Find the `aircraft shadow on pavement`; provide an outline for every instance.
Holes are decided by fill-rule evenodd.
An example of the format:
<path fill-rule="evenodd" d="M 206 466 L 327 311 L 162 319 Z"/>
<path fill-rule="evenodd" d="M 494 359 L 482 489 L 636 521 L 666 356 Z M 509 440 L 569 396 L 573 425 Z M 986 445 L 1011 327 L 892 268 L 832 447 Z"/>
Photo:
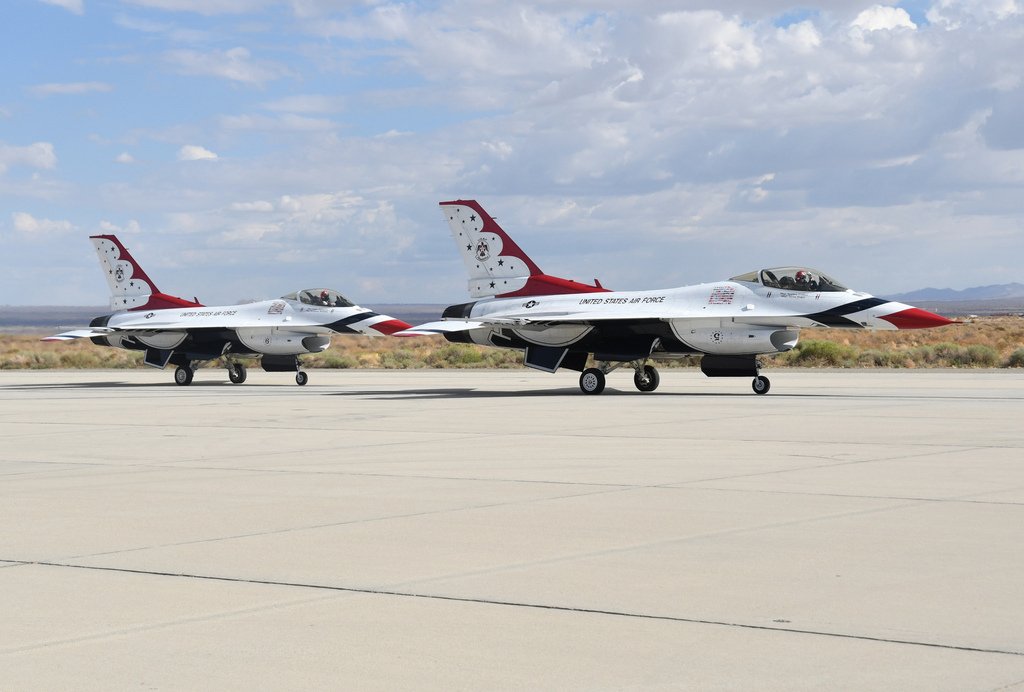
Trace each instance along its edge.
<path fill-rule="evenodd" d="M 489 391 L 475 388 L 443 388 L 378 391 L 374 390 L 342 391 L 323 394 L 330 396 L 359 396 L 384 400 L 407 399 L 440 399 L 487 398 L 570 397 L 580 399 L 590 398 L 574 387 L 549 389 Z M 643 394 L 626 390 L 609 389 L 593 399 L 623 396 L 645 396 L 700 397 L 704 396 L 727 397 L 738 396 L 753 398 L 754 394 L 722 392 L 664 392 Z M 831 396 L 829 395 L 808 395 L 812 396 Z"/>

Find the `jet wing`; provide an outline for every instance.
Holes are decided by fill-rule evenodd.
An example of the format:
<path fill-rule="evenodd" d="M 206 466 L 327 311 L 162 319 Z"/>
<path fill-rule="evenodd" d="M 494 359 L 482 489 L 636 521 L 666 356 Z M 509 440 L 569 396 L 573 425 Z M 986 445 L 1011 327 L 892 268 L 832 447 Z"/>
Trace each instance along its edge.
<path fill-rule="evenodd" d="M 416 336 L 431 335 L 470 330 L 494 325 L 495 327 L 497 323 L 471 320 L 442 320 L 419 325 L 394 333 L 393 336 Z"/>

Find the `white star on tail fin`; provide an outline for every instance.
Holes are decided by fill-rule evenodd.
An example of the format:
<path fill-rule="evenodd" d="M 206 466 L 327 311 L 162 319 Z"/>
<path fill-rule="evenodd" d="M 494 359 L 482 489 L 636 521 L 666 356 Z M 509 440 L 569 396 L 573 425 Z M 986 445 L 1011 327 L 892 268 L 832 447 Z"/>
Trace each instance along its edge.
<path fill-rule="evenodd" d="M 89 237 L 93 244 L 110 289 L 110 307 L 116 311 L 180 307 L 197 307 L 202 305 L 196 301 L 190 301 L 161 293 L 124 246 L 114 235 L 99 235 Z"/>
<path fill-rule="evenodd" d="M 606 291 L 598 282 L 593 286 L 544 274 L 536 264 L 475 200 L 457 200 L 439 203 L 470 277 L 468 284 L 470 296 L 474 298 L 493 297 L 509 297 L 595 292 Z"/>

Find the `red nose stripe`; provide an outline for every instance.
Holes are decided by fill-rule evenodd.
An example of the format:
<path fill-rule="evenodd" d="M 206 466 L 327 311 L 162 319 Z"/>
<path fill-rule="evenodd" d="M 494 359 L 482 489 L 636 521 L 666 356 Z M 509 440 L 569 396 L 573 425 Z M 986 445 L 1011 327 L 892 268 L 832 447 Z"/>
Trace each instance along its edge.
<path fill-rule="evenodd" d="M 955 323 L 954 321 L 928 311 L 917 308 L 910 308 L 892 314 L 881 316 L 881 318 L 893 324 L 899 329 L 919 329 L 937 327 Z"/>
<path fill-rule="evenodd" d="M 411 328 L 411 325 L 401 320 L 395 319 L 381 322 L 372 325 L 372 329 L 380 332 L 386 335 L 390 335 L 396 332 Z"/>

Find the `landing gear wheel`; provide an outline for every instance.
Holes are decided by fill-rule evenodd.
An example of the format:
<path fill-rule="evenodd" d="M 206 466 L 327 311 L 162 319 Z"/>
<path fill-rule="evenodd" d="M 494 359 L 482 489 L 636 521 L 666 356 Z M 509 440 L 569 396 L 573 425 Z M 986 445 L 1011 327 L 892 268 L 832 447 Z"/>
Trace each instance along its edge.
<path fill-rule="evenodd" d="M 634 373 L 634 383 L 637 389 L 642 392 L 650 392 L 656 390 L 660 383 L 660 375 L 657 369 L 653 366 L 649 365 L 645 365 L 642 369 Z"/>
<path fill-rule="evenodd" d="M 600 370 L 596 368 L 590 368 L 583 371 L 580 377 L 579 385 L 583 393 L 593 395 L 599 394 L 604 390 L 606 382 L 605 374 Z"/>
<path fill-rule="evenodd" d="M 308 375 L 303 371 L 297 371 L 295 379 L 297 385 L 302 386 L 306 385 L 308 381 Z"/>
<path fill-rule="evenodd" d="M 188 366 L 180 366 L 176 368 L 174 375 L 175 384 L 182 386 L 186 386 L 192 383 L 194 375 L 194 371 Z"/>
<path fill-rule="evenodd" d="M 758 375 L 752 380 L 752 388 L 755 393 L 759 395 L 766 394 L 770 388 L 770 382 L 767 377 Z"/>
<path fill-rule="evenodd" d="M 247 377 L 247 371 L 244 365 L 238 363 L 228 365 L 228 373 L 230 381 L 235 384 L 240 384 L 245 382 Z"/>

